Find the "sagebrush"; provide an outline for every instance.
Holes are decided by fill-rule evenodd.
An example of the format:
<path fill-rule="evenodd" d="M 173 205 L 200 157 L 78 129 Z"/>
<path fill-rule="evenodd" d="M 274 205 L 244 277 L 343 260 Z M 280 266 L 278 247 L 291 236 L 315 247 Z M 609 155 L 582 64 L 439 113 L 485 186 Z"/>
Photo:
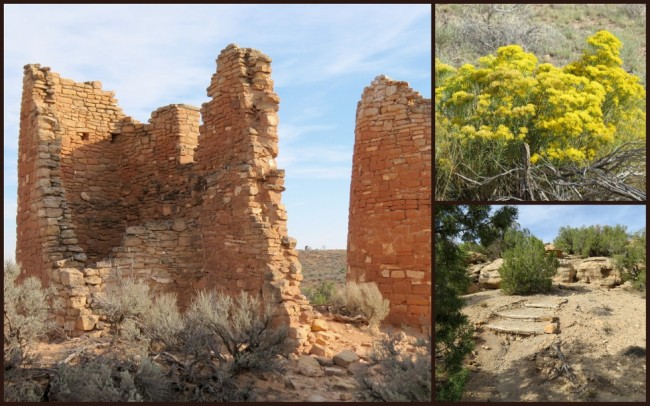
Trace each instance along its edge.
<path fill-rule="evenodd" d="M 370 376 L 366 374 L 360 374 L 356 377 L 362 387 L 367 390 L 370 399 L 388 402 L 431 402 L 431 336 L 421 342 L 421 348 L 413 354 L 399 351 L 397 346 L 401 339 L 396 334 L 382 338 L 374 346 L 370 358 L 374 364 L 381 366 L 379 378 Z"/>
<path fill-rule="evenodd" d="M 370 327 L 376 328 L 389 313 L 389 299 L 384 299 L 375 282 L 363 283 L 357 283 L 352 281 L 347 283 L 342 289 L 336 292 L 333 298 L 335 303 L 342 308 L 347 313 L 354 316 L 359 315 L 363 316 L 368 322 Z"/>

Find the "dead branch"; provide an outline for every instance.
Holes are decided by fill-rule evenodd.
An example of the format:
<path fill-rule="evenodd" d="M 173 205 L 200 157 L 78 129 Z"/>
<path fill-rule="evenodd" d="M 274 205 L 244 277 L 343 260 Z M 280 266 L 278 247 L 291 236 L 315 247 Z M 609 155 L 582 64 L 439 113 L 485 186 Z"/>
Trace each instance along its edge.
<path fill-rule="evenodd" d="M 574 385 L 574 386 L 578 386 L 579 384 L 578 380 L 571 368 L 568 364 L 562 353 L 560 349 L 559 342 L 557 342 L 552 344 L 553 349 L 555 350 L 562 364 L 561 368 L 560 366 L 560 371 L 564 371 L 568 376 Z"/>

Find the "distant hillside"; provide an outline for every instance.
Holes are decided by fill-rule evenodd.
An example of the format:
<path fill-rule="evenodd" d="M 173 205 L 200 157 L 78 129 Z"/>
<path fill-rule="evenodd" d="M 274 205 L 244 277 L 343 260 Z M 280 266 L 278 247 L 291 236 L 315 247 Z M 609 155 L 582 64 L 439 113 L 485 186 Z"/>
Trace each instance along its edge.
<path fill-rule="evenodd" d="M 347 266 L 346 263 L 346 250 L 298 250 L 299 258 L 303 268 L 304 279 L 300 286 L 303 290 L 313 286 L 322 281 L 332 281 L 338 284 L 344 285 Z"/>
<path fill-rule="evenodd" d="M 477 58 L 494 52 L 500 45 L 519 44 L 528 52 L 532 52 L 543 62 L 550 62 L 557 66 L 562 66 L 568 62 L 578 58 L 585 46 L 585 39 L 600 30 L 609 30 L 623 42 L 621 53 L 625 69 L 638 76 L 646 83 L 646 6 L 642 4 L 476 4 L 469 5 L 454 4 L 435 4 L 435 53 L 443 62 L 457 67 L 465 63 L 476 63 Z"/>

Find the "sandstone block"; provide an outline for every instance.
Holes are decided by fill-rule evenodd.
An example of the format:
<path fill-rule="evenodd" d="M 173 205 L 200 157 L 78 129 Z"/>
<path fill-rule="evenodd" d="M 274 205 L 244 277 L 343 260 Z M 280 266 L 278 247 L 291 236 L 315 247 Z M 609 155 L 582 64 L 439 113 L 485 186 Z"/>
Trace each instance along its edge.
<path fill-rule="evenodd" d="M 329 402 L 330 400 L 320 395 L 312 395 L 308 397 L 306 401 L 309 402 Z"/>
<path fill-rule="evenodd" d="M 80 309 L 85 307 L 87 298 L 85 297 L 72 297 L 68 299 L 68 306 L 74 309 Z"/>
<path fill-rule="evenodd" d="M 492 289 L 498 289 L 500 285 L 501 280 L 501 276 L 499 270 L 503 264 L 503 259 L 500 258 L 487 265 L 480 270 L 479 283 L 482 287 Z"/>
<path fill-rule="evenodd" d="M 98 276 L 99 274 L 99 270 L 95 268 L 84 268 L 83 272 L 84 276 L 88 277 L 91 276 Z"/>
<path fill-rule="evenodd" d="M 63 268 L 60 272 L 61 279 L 61 283 L 68 286 L 84 286 L 84 278 L 82 273 L 76 269 L 72 268 Z"/>
<path fill-rule="evenodd" d="M 354 352 L 349 350 L 345 350 L 335 355 L 333 359 L 335 364 L 346 368 L 352 363 L 357 362 L 359 359 L 358 355 Z"/>
<path fill-rule="evenodd" d="M 91 285 L 97 285 L 102 283 L 102 279 L 98 276 L 88 276 L 90 277 L 85 277 L 84 280 L 85 283 Z"/>
<path fill-rule="evenodd" d="M 425 274 L 425 272 L 423 271 L 419 271 L 407 270 L 406 272 L 406 276 L 413 279 L 423 279 Z"/>
<path fill-rule="evenodd" d="M 94 329 L 99 319 L 99 316 L 93 315 L 81 315 L 77 318 L 75 327 L 78 330 L 88 331 Z"/>
<path fill-rule="evenodd" d="M 347 370 L 343 368 L 334 366 L 332 367 L 325 367 L 324 370 L 326 376 L 343 376 L 347 375 Z"/>
<path fill-rule="evenodd" d="M 325 331 L 329 330 L 329 327 L 326 321 L 322 319 L 314 319 L 311 326 L 311 331 L 317 332 L 320 331 Z"/>
<path fill-rule="evenodd" d="M 305 376 L 314 377 L 320 377 L 325 375 L 320 365 L 316 359 L 312 357 L 302 355 L 298 360 L 298 367 L 299 373 Z"/>
<path fill-rule="evenodd" d="M 557 334 L 559 331 L 558 324 L 556 323 L 549 323 L 544 326 L 544 333 L 549 334 Z"/>
<path fill-rule="evenodd" d="M 298 327 L 292 327 L 288 329 L 288 335 L 289 337 L 294 339 L 303 340 L 307 338 L 307 332 L 305 329 Z"/>
<path fill-rule="evenodd" d="M 186 228 L 187 230 L 187 225 L 185 221 L 182 219 L 175 219 L 172 225 L 172 230 L 180 232 L 185 230 Z"/>
<path fill-rule="evenodd" d="M 332 356 L 332 351 L 327 348 L 323 345 L 315 343 L 310 350 L 310 354 L 323 357 L 327 357 L 328 358 Z"/>
<path fill-rule="evenodd" d="M 139 246 L 143 244 L 143 242 L 140 238 L 133 236 L 131 236 L 127 235 L 124 239 L 124 246 L 128 247 Z"/>

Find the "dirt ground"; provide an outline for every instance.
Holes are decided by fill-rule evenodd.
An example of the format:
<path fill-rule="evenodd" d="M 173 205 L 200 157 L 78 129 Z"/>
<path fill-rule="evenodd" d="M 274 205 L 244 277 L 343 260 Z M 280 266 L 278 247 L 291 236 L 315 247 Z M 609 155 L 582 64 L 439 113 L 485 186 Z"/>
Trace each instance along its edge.
<path fill-rule="evenodd" d="M 488 290 L 465 295 L 466 305 L 463 311 L 475 326 L 475 350 L 468 360 L 468 366 L 472 371 L 462 401 L 633 401 L 646 402 L 646 299 L 636 292 L 619 287 L 609 289 L 578 283 L 569 285 L 575 290 L 559 289 L 555 284 L 550 294 L 529 296 L 506 296 L 499 290 Z M 520 335 L 493 332 L 485 326 L 499 319 L 493 312 L 532 301 L 553 301 L 559 305 L 551 314 L 559 319 L 559 330 L 557 334 Z"/>

